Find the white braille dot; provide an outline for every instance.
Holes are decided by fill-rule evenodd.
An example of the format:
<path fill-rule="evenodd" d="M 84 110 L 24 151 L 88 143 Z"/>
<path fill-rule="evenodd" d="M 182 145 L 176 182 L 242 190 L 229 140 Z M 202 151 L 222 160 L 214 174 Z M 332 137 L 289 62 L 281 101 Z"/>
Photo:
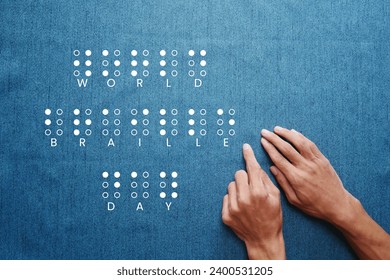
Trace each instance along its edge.
<path fill-rule="evenodd" d="M 102 112 L 103 115 L 108 115 L 109 112 L 108 109 L 103 109 Z"/>
<path fill-rule="evenodd" d="M 132 56 L 136 56 L 137 55 L 137 51 L 136 50 L 132 50 L 131 53 Z"/>
<path fill-rule="evenodd" d="M 145 67 L 149 65 L 149 61 L 148 60 L 144 60 L 143 62 L 143 66 L 145 66 Z"/>
<path fill-rule="evenodd" d="M 160 56 L 165 56 L 166 55 L 166 51 L 165 50 L 161 50 L 160 52 Z"/>
<path fill-rule="evenodd" d="M 80 120 L 79 119 L 75 119 L 73 123 L 74 123 L 74 125 L 78 126 L 80 124 Z"/>
<path fill-rule="evenodd" d="M 173 192 L 171 195 L 173 199 L 174 197 L 174 199 L 178 197 L 178 196 L 177 192 Z"/>
<path fill-rule="evenodd" d="M 91 76 L 92 72 L 90 70 L 86 70 L 88 71 L 85 71 L 85 75 L 88 77 Z"/>
<path fill-rule="evenodd" d="M 50 115 L 51 114 L 51 110 L 50 109 L 46 109 L 45 111 L 45 115 Z"/>
<path fill-rule="evenodd" d="M 119 171 L 116 171 L 114 174 L 114 176 L 115 178 L 119 178 L 121 175 Z"/>
<path fill-rule="evenodd" d="M 177 188 L 178 187 L 178 183 L 176 182 L 172 182 L 171 186 L 173 187 L 171 188 Z"/>
<path fill-rule="evenodd" d="M 92 122 L 91 119 L 86 119 L 85 122 L 85 124 L 89 126 L 89 124 L 90 126 Z"/>
<path fill-rule="evenodd" d="M 80 65 L 80 61 L 79 60 L 75 60 L 74 62 L 74 66 L 76 66 L 76 67 Z"/>
<path fill-rule="evenodd" d="M 188 121 L 189 125 L 194 125 L 195 123 L 196 122 L 192 119 L 191 119 Z"/>
<path fill-rule="evenodd" d="M 189 109 L 188 114 L 190 115 L 194 115 L 195 114 L 195 110 L 193 109 Z"/>
<path fill-rule="evenodd" d="M 74 135 L 77 136 L 80 134 L 80 131 L 77 129 L 74 130 Z"/>
<path fill-rule="evenodd" d="M 132 72 L 131 70 L 131 76 L 135 77 L 136 75 L 137 77 L 137 71 L 133 70 Z"/>
<path fill-rule="evenodd" d="M 201 56 L 205 56 L 206 55 L 206 51 L 205 50 L 201 50 L 200 53 Z"/>
<path fill-rule="evenodd" d="M 134 67 L 138 65 L 136 64 L 138 64 L 136 60 L 132 60 L 131 63 L 131 65 Z"/>
<path fill-rule="evenodd" d="M 166 110 L 165 109 L 161 109 L 160 111 L 160 115 L 165 115 L 166 114 Z"/>
<path fill-rule="evenodd" d="M 161 70 L 160 72 L 160 76 L 164 77 L 165 75 L 166 77 L 166 71 L 165 70 Z"/>
<path fill-rule="evenodd" d="M 178 176 L 178 174 L 175 170 L 173 173 L 172 171 L 172 175 L 171 173 L 172 178 L 177 178 Z"/>
<path fill-rule="evenodd" d="M 162 129 L 160 131 L 160 135 L 162 136 L 166 135 L 166 130 Z"/>
<path fill-rule="evenodd" d="M 110 73 L 106 70 L 105 69 L 102 73 L 103 76 L 107 77 L 109 74 Z"/>
<path fill-rule="evenodd" d="M 206 61 L 204 60 L 202 60 L 201 59 L 200 64 L 202 67 L 206 66 Z"/>
<path fill-rule="evenodd" d="M 223 110 L 222 109 L 218 109 L 217 112 L 218 115 L 223 115 Z"/>
<path fill-rule="evenodd" d="M 120 67 L 120 63 L 121 64 L 119 60 L 115 60 L 114 63 L 114 65 L 118 67 L 119 65 Z"/>
<path fill-rule="evenodd" d="M 234 119 L 230 119 L 229 121 L 229 125 L 234 125 L 235 124 L 235 120 Z"/>
<path fill-rule="evenodd" d="M 148 115 L 149 114 L 149 110 L 147 109 L 143 109 L 143 115 Z"/>
<path fill-rule="evenodd" d="M 164 199 L 165 197 L 166 199 L 166 193 L 165 192 L 161 192 L 160 194 L 160 198 Z"/>
<path fill-rule="evenodd" d="M 133 171 L 132 173 L 131 171 L 131 176 L 132 178 L 136 178 L 137 176 L 137 172 Z"/>
<path fill-rule="evenodd" d="M 160 62 L 160 66 L 164 67 L 166 65 L 166 61 L 165 60 L 161 60 Z"/>
<path fill-rule="evenodd" d="M 105 171 L 105 172 L 102 173 L 102 177 L 104 178 L 108 178 L 109 174 L 109 173 Z"/>
<path fill-rule="evenodd" d="M 161 171 L 160 174 L 160 178 L 165 178 L 166 177 L 166 173 L 163 171 Z"/>
<path fill-rule="evenodd" d="M 114 185 L 115 188 L 119 188 L 120 186 L 120 182 L 115 182 Z"/>
<path fill-rule="evenodd" d="M 194 56 L 195 54 L 194 50 L 189 50 L 188 54 L 190 55 L 188 56 Z"/>
<path fill-rule="evenodd" d="M 165 119 L 161 119 L 160 121 L 160 125 L 165 125 L 166 124 L 166 120 Z"/>
<path fill-rule="evenodd" d="M 45 122 L 46 125 L 50 125 L 51 124 L 51 120 L 50 119 L 46 119 Z"/>
<path fill-rule="evenodd" d="M 91 50 L 86 50 L 85 53 L 86 56 L 91 56 L 92 53 Z"/>
<path fill-rule="evenodd" d="M 85 65 L 89 67 L 90 65 L 91 67 L 92 62 L 90 60 L 86 60 L 88 61 L 85 61 Z"/>
<path fill-rule="evenodd" d="M 108 56 L 109 53 L 108 50 L 103 50 L 102 53 L 103 56 Z"/>
<path fill-rule="evenodd" d="M 80 114 L 80 110 L 78 109 L 74 109 L 73 113 L 75 114 L 73 115 L 79 115 Z"/>
<path fill-rule="evenodd" d="M 190 129 L 188 132 L 189 135 L 192 136 L 196 133 L 195 132 L 193 129 Z"/>
<path fill-rule="evenodd" d="M 131 123 L 133 126 L 137 125 L 137 120 L 135 119 L 133 119 L 132 118 Z"/>

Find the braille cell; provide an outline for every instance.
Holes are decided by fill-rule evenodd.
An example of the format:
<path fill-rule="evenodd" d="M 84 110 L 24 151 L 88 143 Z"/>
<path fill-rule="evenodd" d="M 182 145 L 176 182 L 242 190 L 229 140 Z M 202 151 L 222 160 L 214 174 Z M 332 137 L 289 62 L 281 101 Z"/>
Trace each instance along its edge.
<path fill-rule="evenodd" d="M 132 178 L 136 178 L 137 176 L 137 172 L 133 171 L 132 173 L 131 171 L 131 176 Z"/>
<path fill-rule="evenodd" d="M 137 120 L 135 119 L 133 119 L 132 118 L 131 123 L 133 126 L 137 125 Z"/>
<path fill-rule="evenodd" d="M 92 72 L 90 70 L 86 70 L 88 71 L 85 71 L 85 75 L 88 77 L 92 75 Z"/>
<path fill-rule="evenodd" d="M 195 124 L 195 121 L 192 119 L 191 118 L 188 122 L 188 124 L 192 126 L 193 125 Z"/>
<path fill-rule="evenodd" d="M 161 114 L 159 115 L 165 115 L 166 114 L 166 110 L 164 109 L 160 109 L 159 113 Z"/>
<path fill-rule="evenodd" d="M 78 109 L 74 109 L 73 113 L 75 114 L 73 115 L 77 115 L 76 116 L 80 114 L 80 110 Z"/>
<path fill-rule="evenodd" d="M 194 115 L 195 114 L 195 110 L 191 108 L 191 109 L 188 110 L 188 114 L 190 115 Z"/>

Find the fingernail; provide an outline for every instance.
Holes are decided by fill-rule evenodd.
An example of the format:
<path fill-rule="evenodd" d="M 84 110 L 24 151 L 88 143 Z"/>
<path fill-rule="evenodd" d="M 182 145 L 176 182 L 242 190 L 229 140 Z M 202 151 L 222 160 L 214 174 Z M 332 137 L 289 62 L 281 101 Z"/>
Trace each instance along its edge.
<path fill-rule="evenodd" d="M 291 129 L 292 132 L 298 132 L 294 129 Z"/>
<path fill-rule="evenodd" d="M 279 126 L 275 126 L 274 131 L 276 132 L 280 132 L 282 129 L 283 128 Z"/>
<path fill-rule="evenodd" d="M 270 133 L 271 132 L 265 129 L 262 129 L 261 132 L 262 135 L 269 135 Z"/>
<path fill-rule="evenodd" d="M 261 138 L 261 143 L 264 144 L 268 144 L 269 143 L 265 138 Z"/>
<path fill-rule="evenodd" d="M 246 142 L 243 146 L 243 150 L 250 150 L 251 148 L 252 147 L 248 144 Z"/>
<path fill-rule="evenodd" d="M 271 166 L 270 169 L 271 173 L 276 176 L 278 172 L 276 168 L 274 167 L 276 166 Z"/>

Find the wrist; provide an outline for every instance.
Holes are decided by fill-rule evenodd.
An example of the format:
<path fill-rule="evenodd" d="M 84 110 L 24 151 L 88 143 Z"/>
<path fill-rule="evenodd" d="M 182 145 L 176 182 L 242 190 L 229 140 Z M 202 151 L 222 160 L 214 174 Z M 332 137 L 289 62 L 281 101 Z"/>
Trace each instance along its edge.
<path fill-rule="evenodd" d="M 286 259 L 284 240 L 281 232 L 279 235 L 272 239 L 267 241 L 264 240 L 260 241 L 245 241 L 249 260 L 277 260 Z"/>
<path fill-rule="evenodd" d="M 347 197 L 346 202 L 341 209 L 337 216 L 330 220 L 329 222 L 341 230 L 345 232 L 349 232 L 351 229 L 355 227 L 357 223 L 363 216 L 365 212 L 359 200 L 352 196 L 353 195 L 348 194 L 348 199 Z"/>

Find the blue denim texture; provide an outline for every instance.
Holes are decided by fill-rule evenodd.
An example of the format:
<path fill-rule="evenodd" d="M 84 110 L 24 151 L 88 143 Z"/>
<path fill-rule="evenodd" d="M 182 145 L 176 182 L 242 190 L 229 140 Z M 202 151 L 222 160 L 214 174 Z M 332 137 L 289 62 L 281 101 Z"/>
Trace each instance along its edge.
<path fill-rule="evenodd" d="M 370 215 L 389 232 L 390 228 L 390 148 L 389 139 L 390 39 L 390 2 L 385 0 L 325 1 L 129 1 L 119 0 L 95 1 L 28 1 L 2 0 L 0 4 L 1 33 L 0 46 L 1 166 L 0 215 L 0 259 L 246 259 L 245 245 L 222 223 L 220 215 L 222 199 L 235 171 L 244 167 L 240 146 L 246 142 L 253 146 L 261 164 L 267 171 L 271 163 L 259 144 L 259 130 L 279 125 L 300 130 L 315 142 L 335 167 L 347 189 L 361 201 Z M 236 108 L 236 135 L 227 149 L 216 144 L 220 139 L 211 135 L 203 147 L 196 148 L 185 133 L 177 136 L 177 145 L 171 148 L 164 147 L 158 135 L 158 125 L 151 124 L 155 136 L 141 149 L 129 143 L 128 125 L 123 125 L 124 132 L 117 147 L 110 149 L 102 145 L 102 137 L 94 134 L 88 147 L 84 149 L 76 145 L 72 134 L 71 113 L 74 108 L 91 108 L 95 113 L 106 107 L 111 109 L 120 108 L 128 117 L 130 108 L 148 108 L 155 113 L 161 108 L 178 108 L 181 113 L 191 108 Z M 162 87 L 157 66 L 151 66 L 155 74 L 142 89 L 137 89 L 128 72 L 113 89 L 109 89 L 95 70 L 89 88 L 80 90 L 73 77 L 72 51 L 91 49 L 94 55 L 104 49 L 120 49 L 129 65 L 131 49 L 149 49 L 154 55 L 150 62 L 158 64 L 158 51 L 163 48 L 184 51 L 206 49 L 208 73 L 202 89 L 189 87 L 185 74 L 176 78 L 181 81 L 169 89 Z M 284 231 L 287 257 L 291 259 L 351 259 L 355 256 L 341 235 L 326 223 L 306 216 L 287 203 L 283 195 Z M 151 193 L 144 212 L 135 212 L 127 189 L 122 191 L 123 200 L 115 211 L 106 212 L 101 193 L 101 174 L 103 170 L 112 171 L 120 170 L 127 181 L 131 170 L 148 170 L 153 175 Z M 179 174 L 179 195 L 170 212 L 165 211 L 158 197 L 158 172 L 162 170 L 177 170 Z M 45 108 L 63 108 L 65 117 L 64 134 L 60 148 L 50 148 L 44 133 Z"/>

